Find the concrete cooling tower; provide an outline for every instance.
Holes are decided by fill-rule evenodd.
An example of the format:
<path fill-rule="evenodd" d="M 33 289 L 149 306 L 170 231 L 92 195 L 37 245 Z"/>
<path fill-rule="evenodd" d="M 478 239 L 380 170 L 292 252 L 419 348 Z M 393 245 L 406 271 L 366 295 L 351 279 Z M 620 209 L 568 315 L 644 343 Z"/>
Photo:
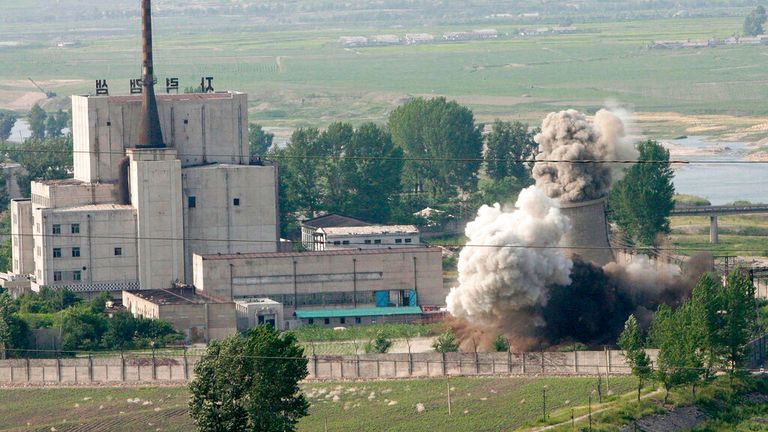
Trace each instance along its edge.
<path fill-rule="evenodd" d="M 562 239 L 560 244 L 565 247 L 564 253 L 568 256 L 579 255 L 583 259 L 602 266 L 615 259 L 609 243 L 605 206 L 606 197 L 595 200 L 571 203 L 561 203 L 561 213 L 569 218 L 571 224 L 571 228 Z"/>

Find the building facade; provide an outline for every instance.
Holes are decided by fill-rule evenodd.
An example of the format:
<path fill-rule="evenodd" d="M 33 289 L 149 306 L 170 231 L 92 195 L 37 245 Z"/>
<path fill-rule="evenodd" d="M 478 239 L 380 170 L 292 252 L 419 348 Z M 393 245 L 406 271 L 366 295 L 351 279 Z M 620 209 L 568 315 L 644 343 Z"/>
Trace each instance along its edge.
<path fill-rule="evenodd" d="M 74 179 L 32 182 L 32 199 L 12 200 L 12 219 L 13 274 L 29 276 L 33 290 L 40 286 L 65 286 L 74 291 L 169 288 L 176 282 L 192 282 L 192 254 L 204 254 L 277 251 L 279 241 L 277 198 L 277 168 L 272 165 L 250 160 L 248 146 L 247 95 L 237 92 L 166 95 L 156 97 L 165 148 L 137 148 L 141 113 L 141 96 L 73 96 Z"/>

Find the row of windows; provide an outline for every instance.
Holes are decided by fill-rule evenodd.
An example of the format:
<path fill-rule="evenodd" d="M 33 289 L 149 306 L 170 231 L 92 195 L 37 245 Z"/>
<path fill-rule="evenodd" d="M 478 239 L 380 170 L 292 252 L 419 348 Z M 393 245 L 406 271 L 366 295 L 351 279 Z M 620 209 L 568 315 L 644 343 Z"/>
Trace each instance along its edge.
<path fill-rule="evenodd" d="M 81 257 L 81 251 L 80 247 L 71 247 L 71 257 Z M 62 248 L 53 248 L 53 258 L 62 258 Z M 114 256 L 122 256 L 122 252 L 123 252 L 121 247 L 114 247 Z"/>
<path fill-rule="evenodd" d="M 73 234 L 79 234 L 80 232 L 80 224 L 78 223 L 74 223 L 70 225 L 70 233 Z M 61 234 L 61 224 L 53 224 L 52 227 L 52 234 L 57 235 Z"/>
<path fill-rule="evenodd" d="M 81 281 L 82 279 L 82 275 L 80 270 L 75 270 L 71 272 L 71 273 L 72 279 L 70 280 L 77 281 Z M 54 271 L 53 274 L 53 280 L 56 281 L 62 281 L 63 279 L 63 274 L 66 272 L 59 271 Z M 69 271 L 65 273 L 70 273 Z"/>
<path fill-rule="evenodd" d="M 340 317 L 339 319 L 338 317 L 339 324 L 346 324 L 347 322 L 346 317 Z M 354 323 L 357 324 L 361 324 L 362 320 L 361 317 L 354 317 Z M 331 323 L 331 319 L 329 318 L 325 318 L 324 317 L 323 322 L 325 325 L 329 325 Z M 312 318 L 309 318 L 307 321 L 309 325 L 313 325 L 316 321 Z"/>
<path fill-rule="evenodd" d="M 188 208 L 195 208 L 196 206 L 196 197 L 194 196 L 189 196 L 188 199 Z M 240 204 L 240 198 L 234 198 L 233 201 L 233 206 L 239 206 Z"/>

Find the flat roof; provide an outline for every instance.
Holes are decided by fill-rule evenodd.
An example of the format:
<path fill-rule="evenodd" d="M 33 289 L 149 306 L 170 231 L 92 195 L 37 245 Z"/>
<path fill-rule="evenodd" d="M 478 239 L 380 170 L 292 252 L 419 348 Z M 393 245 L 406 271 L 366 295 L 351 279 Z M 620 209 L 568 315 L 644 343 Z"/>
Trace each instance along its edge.
<path fill-rule="evenodd" d="M 301 225 L 313 228 L 347 227 L 358 226 L 368 226 L 372 224 L 358 219 L 332 213 L 303 221 Z"/>
<path fill-rule="evenodd" d="M 321 251 L 293 252 L 271 252 L 253 253 L 231 254 L 209 254 L 201 255 L 203 260 L 221 260 L 244 259 L 269 258 L 282 258 L 299 257 L 322 256 L 351 255 L 368 255 L 383 254 L 406 253 L 421 253 L 438 252 L 442 253 L 442 249 L 435 247 L 417 247 L 412 246 L 406 247 L 371 249 L 357 249 L 353 248 Z"/>
<path fill-rule="evenodd" d="M 353 308 L 339 308 L 317 309 L 301 309 L 295 311 L 296 318 L 305 319 L 345 317 L 382 316 L 408 315 L 421 314 L 422 312 L 421 308 L 417 306 L 408 306 L 406 307 L 375 307 Z"/>
<path fill-rule="evenodd" d="M 214 303 L 224 303 L 224 302 L 205 296 L 200 295 L 192 288 L 173 288 L 169 289 L 155 289 L 133 290 L 125 290 L 129 293 L 143 299 L 159 305 L 197 304 Z"/>
<path fill-rule="evenodd" d="M 418 234 L 419 232 L 418 228 L 414 225 L 369 225 L 371 226 L 337 227 L 329 227 L 319 228 L 318 231 L 323 230 L 321 231 L 328 235 L 374 235 L 397 234 Z"/>
<path fill-rule="evenodd" d="M 174 101 L 199 100 L 221 100 L 232 99 L 233 96 L 237 94 L 242 94 L 241 92 L 229 91 L 221 91 L 223 92 L 205 93 L 190 93 L 168 94 L 156 94 L 156 98 L 157 102 Z M 118 95 L 114 96 L 98 95 L 81 95 L 79 96 L 91 98 L 104 98 L 109 99 L 110 102 L 141 102 L 144 97 L 140 94 L 138 95 Z"/>
<path fill-rule="evenodd" d="M 72 207 L 54 208 L 46 209 L 53 213 L 77 212 L 86 211 L 91 212 L 102 211 L 123 210 L 127 210 L 132 211 L 136 209 L 130 205 L 104 203 L 106 204 L 92 204 Z"/>

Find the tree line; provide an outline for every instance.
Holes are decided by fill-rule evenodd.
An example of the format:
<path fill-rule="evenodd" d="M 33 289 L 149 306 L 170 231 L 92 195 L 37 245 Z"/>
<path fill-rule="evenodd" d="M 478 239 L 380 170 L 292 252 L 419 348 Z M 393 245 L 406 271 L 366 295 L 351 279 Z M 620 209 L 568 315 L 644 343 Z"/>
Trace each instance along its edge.
<path fill-rule="evenodd" d="M 124 350 L 144 348 L 159 347 L 179 341 L 183 337 L 166 321 L 135 317 L 126 310 L 110 311 L 107 305 L 111 298 L 108 293 L 103 293 L 89 301 L 85 301 L 65 288 L 55 290 L 43 286 L 39 293 L 27 292 L 14 299 L 0 288 L 0 356 L 20 357 L 33 348 L 30 343 L 31 333 L 34 329 L 51 328 L 60 329 L 61 341 L 61 350 L 68 351 Z"/>
<path fill-rule="evenodd" d="M 618 342 L 633 373 L 639 378 L 638 399 L 643 385 L 650 380 L 658 381 L 666 390 L 665 404 L 671 389 L 688 385 L 695 396 L 697 386 L 713 381 L 718 372 L 726 373 L 732 385 L 735 378 L 745 375 L 744 369 L 748 354 L 748 343 L 757 333 L 757 308 L 754 286 L 749 278 L 736 271 L 727 276 L 723 282 L 713 274 L 705 274 L 696 285 L 690 298 L 675 309 L 665 305 L 660 306 L 654 315 L 648 331 L 644 332 L 634 315 L 629 317 Z M 659 350 L 656 362 L 652 363 L 645 348 L 655 348 Z"/>

